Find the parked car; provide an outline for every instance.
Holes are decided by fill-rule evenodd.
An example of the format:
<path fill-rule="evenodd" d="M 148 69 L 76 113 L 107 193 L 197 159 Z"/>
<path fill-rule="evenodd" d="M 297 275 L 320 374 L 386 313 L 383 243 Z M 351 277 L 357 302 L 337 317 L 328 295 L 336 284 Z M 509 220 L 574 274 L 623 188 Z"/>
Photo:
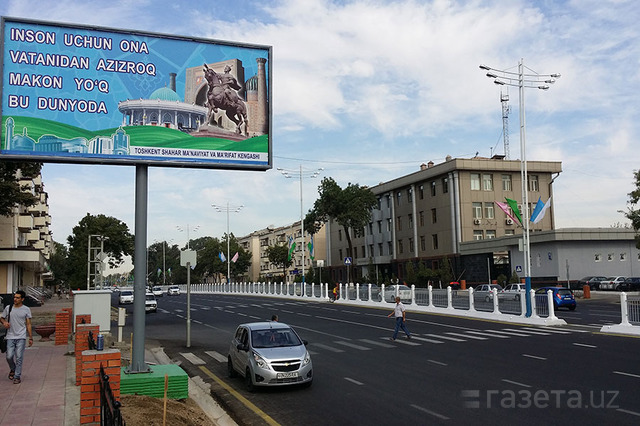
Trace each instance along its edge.
<path fill-rule="evenodd" d="M 601 276 L 586 276 L 578 281 L 579 288 L 582 289 L 584 285 L 589 285 L 591 291 L 592 290 L 599 290 L 600 286 L 600 282 L 607 279 L 607 277 Z"/>
<path fill-rule="evenodd" d="M 640 291 L 640 277 L 627 277 L 624 282 L 620 284 L 620 291 Z"/>
<path fill-rule="evenodd" d="M 600 290 L 613 290 L 620 291 L 620 285 L 625 281 L 626 277 L 622 276 L 611 276 L 613 277 L 609 277 L 604 280 L 600 282 L 600 287 L 599 285 Z"/>
<path fill-rule="evenodd" d="M 474 287 L 474 299 L 482 299 L 486 302 L 493 300 L 493 288 L 497 291 L 499 297 L 502 292 L 504 291 L 501 285 L 497 284 L 484 284 Z"/>
<path fill-rule="evenodd" d="M 550 290 L 553 292 L 553 299 L 554 307 L 556 310 L 561 307 L 566 307 L 570 310 L 575 310 L 577 305 L 573 293 L 570 289 L 562 287 L 543 287 L 535 290 L 536 300 L 536 304 L 541 303 L 546 303 L 546 298 L 542 297 L 547 295 L 547 291 Z"/>
<path fill-rule="evenodd" d="M 179 286 L 175 285 L 173 285 L 169 287 L 167 292 L 168 296 L 175 295 L 179 295 L 181 294 Z"/>
<path fill-rule="evenodd" d="M 280 386 L 300 384 L 310 387 L 313 379 L 313 371 L 311 357 L 306 348 L 307 342 L 302 340 L 292 328 L 284 323 L 271 321 L 242 324 L 238 326 L 230 344 L 228 356 L 228 375 L 232 378 L 239 374 L 244 378 L 247 391 L 254 391 L 256 386 Z"/>
<path fill-rule="evenodd" d="M 157 301 L 154 294 L 152 293 L 146 293 L 145 298 L 145 311 L 146 313 L 151 312 L 157 312 Z"/>
<path fill-rule="evenodd" d="M 369 295 L 369 283 L 364 283 L 366 284 L 360 284 L 359 293 L 360 299 L 363 300 L 367 300 L 367 299 Z M 378 285 L 374 284 L 370 284 L 371 287 L 371 300 L 379 300 L 380 298 L 380 288 Z"/>
<path fill-rule="evenodd" d="M 122 290 L 119 295 L 119 303 L 120 305 L 125 304 L 132 304 L 134 301 L 134 292 L 131 290 Z"/>
<path fill-rule="evenodd" d="M 500 299 L 515 300 L 520 300 L 521 296 L 524 292 L 526 288 L 526 285 L 521 283 L 513 283 L 515 284 L 510 284 L 506 286 L 503 292 L 499 293 L 498 295 Z"/>
<path fill-rule="evenodd" d="M 152 289 L 152 293 L 157 297 L 163 297 L 163 291 L 161 287 L 159 286 L 154 286 Z"/>
<path fill-rule="evenodd" d="M 402 302 L 411 302 L 412 300 L 411 290 L 408 286 L 404 285 L 390 285 L 385 287 L 384 291 L 384 295 L 379 294 L 378 298 L 379 302 L 383 300 L 387 302 L 395 302 L 396 295 L 400 297 Z"/>

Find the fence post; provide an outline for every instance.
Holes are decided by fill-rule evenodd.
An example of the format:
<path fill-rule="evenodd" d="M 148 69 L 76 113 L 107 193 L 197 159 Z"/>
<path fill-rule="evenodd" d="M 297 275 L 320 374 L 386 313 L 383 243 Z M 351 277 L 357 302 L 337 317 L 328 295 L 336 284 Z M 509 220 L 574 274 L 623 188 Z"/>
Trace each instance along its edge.
<path fill-rule="evenodd" d="M 411 287 L 411 296 L 412 302 L 411 300 L 411 305 L 417 305 L 416 301 L 415 290 L 415 284 L 412 284 Z"/>
<path fill-rule="evenodd" d="M 431 307 L 433 306 L 433 299 L 432 286 L 430 283 L 428 286 L 428 306 Z M 384 285 L 382 286 L 384 287 Z M 382 289 L 384 290 L 384 288 Z"/>
<path fill-rule="evenodd" d="M 494 314 L 498 314 L 500 313 L 499 308 L 499 302 L 496 288 L 492 288 L 491 290 L 493 297 L 493 312 Z"/>
<path fill-rule="evenodd" d="M 535 291 L 532 289 L 529 294 L 531 302 L 531 317 L 539 317 L 537 313 L 536 302 Z M 526 316 L 526 303 L 525 305 L 525 309 L 524 311 Z"/>
<path fill-rule="evenodd" d="M 518 290 L 520 297 L 521 317 L 525 317 L 526 315 L 526 290 Z M 532 311 L 535 315 L 535 304 L 532 304 Z"/>
<path fill-rule="evenodd" d="M 630 326 L 629 318 L 628 305 L 628 300 L 626 292 L 622 292 L 620 295 L 621 311 L 621 321 L 622 321 L 620 325 L 625 326 Z"/>
<path fill-rule="evenodd" d="M 384 303 L 385 301 L 386 303 L 385 296 L 385 284 L 382 284 L 381 287 L 381 299 L 380 301 Z"/>
<path fill-rule="evenodd" d="M 447 286 L 446 290 L 447 292 L 447 309 L 453 309 L 452 302 L 452 295 L 451 286 Z"/>
<path fill-rule="evenodd" d="M 474 289 L 473 287 L 469 287 L 468 293 L 469 301 L 469 311 L 475 311 L 475 306 Z"/>
<path fill-rule="evenodd" d="M 558 318 L 555 315 L 554 305 L 553 300 L 553 291 L 548 289 L 547 294 L 548 311 L 549 313 L 548 318 L 554 320 Z"/>

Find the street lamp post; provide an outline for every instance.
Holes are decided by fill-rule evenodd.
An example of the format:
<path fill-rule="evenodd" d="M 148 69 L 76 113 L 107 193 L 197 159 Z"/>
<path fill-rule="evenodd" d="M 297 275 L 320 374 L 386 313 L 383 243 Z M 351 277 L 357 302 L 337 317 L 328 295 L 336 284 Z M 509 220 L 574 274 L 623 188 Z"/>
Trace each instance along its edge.
<path fill-rule="evenodd" d="M 184 232 L 186 229 L 187 245 L 187 249 L 191 248 L 190 247 L 190 239 L 189 234 L 190 228 L 188 223 L 186 226 L 186 228 L 180 226 L 176 226 L 176 229 L 181 232 Z M 198 230 L 200 226 L 198 225 L 195 226 L 195 227 L 190 230 L 193 231 L 195 231 L 194 232 Z"/>
<path fill-rule="evenodd" d="M 104 259 L 104 253 L 103 255 L 104 245 L 104 241 L 109 238 L 98 234 L 90 234 L 88 237 L 88 252 L 87 263 L 88 267 L 87 276 L 87 290 L 89 290 L 91 281 L 91 263 L 97 263 L 101 264 Z M 100 242 L 100 250 L 99 254 L 93 254 L 94 260 L 91 260 L 92 250 L 94 251 L 97 250 L 97 247 L 92 247 L 91 242 L 93 238 L 97 238 Z M 100 278 L 102 278 L 102 272 L 101 266 L 97 266 L 99 267 L 94 267 L 94 273 L 93 275 L 97 275 L 98 271 L 95 270 L 97 268 L 100 272 Z M 100 254 L 99 260 L 95 260 Z M 100 279 L 100 284 L 102 284 L 101 281 Z"/>
<path fill-rule="evenodd" d="M 226 206 L 224 206 L 213 204 L 212 207 L 218 212 L 226 212 L 227 228 L 227 256 L 226 260 L 227 264 L 227 283 L 231 283 L 230 276 L 230 248 L 229 213 L 232 212 L 237 213 L 244 207 L 243 205 L 235 206 L 230 206 L 227 201 Z"/>
<path fill-rule="evenodd" d="M 300 184 L 300 210 L 302 255 L 302 289 L 301 293 L 304 297 L 305 289 L 305 256 L 304 252 L 305 248 L 304 223 L 303 196 L 303 184 L 302 186 L 303 177 L 314 178 L 318 176 L 324 169 L 320 168 L 312 170 L 303 170 L 302 165 L 300 165 L 298 170 L 289 170 L 281 168 L 276 168 L 287 178 L 291 178 L 298 177 Z"/>
<path fill-rule="evenodd" d="M 534 88 L 542 90 L 547 90 L 561 75 L 557 73 L 544 75 L 536 73 L 528 68 L 527 69 L 531 74 L 523 72 L 525 67 L 522 59 L 519 60 L 517 72 L 496 69 L 483 64 L 478 67 L 487 71 L 486 76 L 493 79 L 495 84 L 516 87 L 519 89 L 519 111 L 520 133 L 521 167 L 523 233 L 524 267 L 526 296 L 526 317 L 532 316 L 531 307 L 530 293 L 531 287 L 531 266 L 529 212 L 528 189 L 528 177 L 526 153 L 525 110 L 524 93 L 524 88 Z"/>

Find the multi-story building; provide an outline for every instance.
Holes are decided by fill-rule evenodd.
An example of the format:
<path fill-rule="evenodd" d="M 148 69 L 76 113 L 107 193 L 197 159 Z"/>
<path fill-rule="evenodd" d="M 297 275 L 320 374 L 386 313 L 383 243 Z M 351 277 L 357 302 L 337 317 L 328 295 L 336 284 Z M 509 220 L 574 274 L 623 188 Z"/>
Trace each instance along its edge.
<path fill-rule="evenodd" d="M 378 206 L 373 210 L 370 223 L 362 230 L 351 230 L 353 252 L 349 251 L 344 229 L 334 221 L 327 223 L 327 242 L 330 254 L 328 263 L 333 281 L 359 280 L 364 276 L 403 280 L 410 262 L 416 267 L 419 262 L 436 269 L 444 257 L 449 258 L 455 277 L 472 281 L 481 278 L 468 275 L 460 258 L 460 244 L 467 241 L 492 239 L 497 237 L 521 234 L 523 229 L 496 206 L 495 201 L 505 202 L 505 198 L 517 200 L 522 212 L 521 162 L 495 156 L 491 158 L 458 159 L 449 157 L 442 164 L 422 164 L 419 171 L 369 188 L 378 197 Z M 545 203 L 552 194 L 552 183 L 561 171 L 561 162 L 527 161 L 529 216 L 539 198 Z M 554 229 L 553 208 L 553 203 L 539 223 L 529 225 L 532 232 Z"/>
<path fill-rule="evenodd" d="M 21 206 L 14 209 L 13 216 L 0 216 L 0 293 L 11 293 L 19 289 L 30 287 L 42 287 L 45 280 L 51 277 L 51 273 L 47 271 L 53 243 L 50 230 L 51 218 L 49 214 L 48 195 L 44 190 L 41 174 L 34 178 L 20 178 L 20 186 L 28 185 L 28 190 L 40 200 L 36 204 L 28 208 Z"/>
<path fill-rule="evenodd" d="M 289 246 L 289 238 L 292 237 L 296 244 L 293 256 L 293 263 L 286 271 L 286 282 L 293 282 L 297 276 L 302 275 L 303 263 L 303 249 L 304 251 L 304 268 L 305 274 L 311 266 L 322 268 L 327 258 L 327 249 L 324 225 L 313 237 L 313 261 L 308 246 L 311 241 L 311 235 L 305 232 L 304 242 L 301 236 L 301 225 L 299 221 L 290 225 L 279 227 L 268 227 L 254 232 L 246 236 L 237 239 L 242 248 L 251 254 L 251 266 L 244 279 L 250 281 L 269 281 L 272 277 L 281 276 L 283 271 L 281 267 L 271 263 L 268 258 L 267 247 L 281 245 Z"/>

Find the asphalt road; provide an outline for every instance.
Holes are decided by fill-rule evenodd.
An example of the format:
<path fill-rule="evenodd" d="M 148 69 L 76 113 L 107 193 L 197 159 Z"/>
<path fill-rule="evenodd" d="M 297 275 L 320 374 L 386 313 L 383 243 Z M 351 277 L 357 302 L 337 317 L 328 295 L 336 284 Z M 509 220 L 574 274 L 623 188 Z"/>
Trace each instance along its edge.
<path fill-rule="evenodd" d="M 605 335 L 596 332 L 602 324 L 619 322 L 619 304 L 608 298 L 579 301 L 577 311 L 560 311 L 558 316 L 567 320 L 570 326 L 547 329 L 429 314 L 408 313 L 408 326 L 414 337 L 411 341 L 402 338 L 390 342 L 394 321 L 386 316 L 392 310 L 354 307 L 335 304 L 237 296 L 191 295 L 191 347 L 186 348 L 186 299 L 184 295 L 158 298 L 159 313 L 146 315 L 146 341 L 161 344 L 168 355 L 192 376 L 198 375 L 212 385 L 213 396 L 242 424 L 322 425 L 407 424 L 555 424 L 573 422 L 584 424 L 638 424 L 640 420 L 640 402 L 636 395 L 640 382 L 640 339 Z M 293 388 L 261 389 L 254 393 L 245 392 L 242 379 L 227 379 L 225 361 L 229 343 L 237 324 L 268 319 L 277 313 L 281 321 L 292 325 L 309 344 L 314 366 L 314 384 L 309 389 Z"/>

